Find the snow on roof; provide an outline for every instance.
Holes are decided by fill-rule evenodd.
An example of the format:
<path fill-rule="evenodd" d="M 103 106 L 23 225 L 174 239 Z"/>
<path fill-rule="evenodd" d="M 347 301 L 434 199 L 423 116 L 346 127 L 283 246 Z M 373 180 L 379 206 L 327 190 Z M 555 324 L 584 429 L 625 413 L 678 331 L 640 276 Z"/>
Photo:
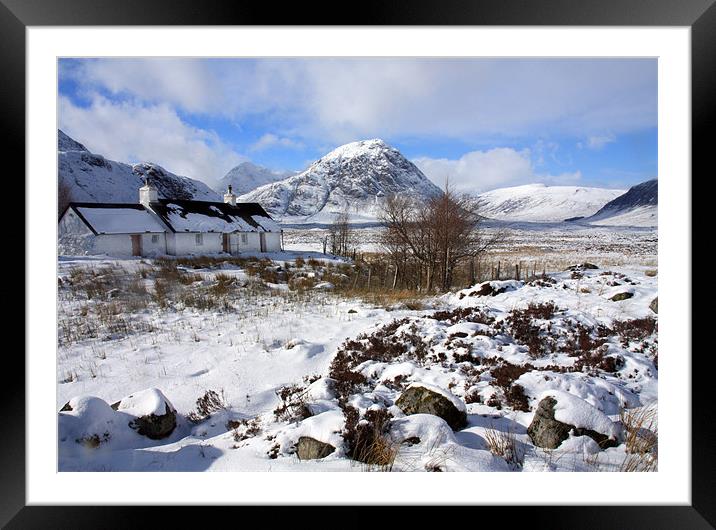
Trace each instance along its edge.
<path fill-rule="evenodd" d="M 151 208 L 174 232 L 267 232 L 280 231 L 279 225 L 273 221 L 258 203 L 238 203 L 234 206 L 226 203 L 168 199 L 161 199 L 156 203 L 152 203 Z"/>
<path fill-rule="evenodd" d="M 150 204 L 150 211 L 140 204 L 78 203 L 71 203 L 70 207 L 86 222 L 95 233 L 113 234 L 155 232 L 167 232 L 167 227 L 174 232 L 280 232 L 281 228 L 258 203 L 239 203 L 235 205 L 217 202 L 170 199 L 161 199 Z"/>
<path fill-rule="evenodd" d="M 109 205 L 97 203 L 99 204 L 82 204 L 73 205 L 73 208 L 97 234 L 109 234 L 157 232 L 164 233 L 166 229 L 152 214 L 148 212 L 140 205 Z"/>

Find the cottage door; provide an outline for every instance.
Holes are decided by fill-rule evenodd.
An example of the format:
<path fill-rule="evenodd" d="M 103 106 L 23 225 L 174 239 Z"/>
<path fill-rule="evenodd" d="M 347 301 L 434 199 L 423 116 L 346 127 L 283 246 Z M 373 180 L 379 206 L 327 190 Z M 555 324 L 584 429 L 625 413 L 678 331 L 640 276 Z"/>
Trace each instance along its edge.
<path fill-rule="evenodd" d="M 260 251 L 262 252 L 266 252 L 266 237 L 264 232 L 260 232 Z"/>
<path fill-rule="evenodd" d="M 229 240 L 230 235 L 227 233 L 223 233 L 222 236 L 222 247 L 224 252 L 229 253 L 230 253 L 230 238 Z"/>
<path fill-rule="evenodd" d="M 131 234 L 132 248 L 132 256 L 142 256 L 142 244 L 141 235 Z"/>

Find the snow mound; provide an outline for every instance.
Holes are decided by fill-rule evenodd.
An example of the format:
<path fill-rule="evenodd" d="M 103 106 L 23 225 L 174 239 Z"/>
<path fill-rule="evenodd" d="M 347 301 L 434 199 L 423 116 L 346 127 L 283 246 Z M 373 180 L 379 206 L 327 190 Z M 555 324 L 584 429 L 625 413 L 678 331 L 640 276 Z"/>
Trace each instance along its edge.
<path fill-rule="evenodd" d="M 134 393 L 122 399 L 119 403 L 117 410 L 138 417 L 153 415 L 159 416 L 166 414 L 168 408 L 173 411 L 176 410 L 171 403 L 159 389 L 154 388 L 149 389 Z"/>
<path fill-rule="evenodd" d="M 421 444 L 425 444 L 425 447 L 436 447 L 448 443 L 456 443 L 454 433 L 445 420 L 435 415 L 429 414 L 415 414 L 396 419 L 391 422 L 390 433 L 391 439 L 397 443 L 401 443 L 406 440 L 412 438 L 419 438 Z"/>

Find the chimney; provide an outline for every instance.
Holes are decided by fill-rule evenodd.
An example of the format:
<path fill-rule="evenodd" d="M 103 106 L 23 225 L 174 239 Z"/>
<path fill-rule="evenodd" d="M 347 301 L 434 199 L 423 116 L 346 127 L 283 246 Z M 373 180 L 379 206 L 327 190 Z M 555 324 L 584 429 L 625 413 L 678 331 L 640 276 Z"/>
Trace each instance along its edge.
<path fill-rule="evenodd" d="M 150 203 L 158 201 L 158 192 L 156 188 L 150 184 L 148 179 L 145 176 L 144 182 L 144 186 L 140 188 L 139 193 L 139 203 L 148 208 Z"/>
<path fill-rule="evenodd" d="M 227 193 L 224 194 L 224 202 L 233 206 L 236 206 L 236 201 L 237 197 L 232 191 L 232 185 L 230 185 L 229 184 Z"/>

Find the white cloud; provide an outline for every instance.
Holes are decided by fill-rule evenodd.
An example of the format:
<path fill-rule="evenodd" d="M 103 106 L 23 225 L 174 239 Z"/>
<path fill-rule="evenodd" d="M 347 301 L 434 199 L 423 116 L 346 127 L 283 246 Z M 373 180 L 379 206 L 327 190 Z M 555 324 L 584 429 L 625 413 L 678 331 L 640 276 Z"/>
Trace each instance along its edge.
<path fill-rule="evenodd" d="M 599 150 L 609 143 L 615 142 L 617 138 L 613 135 L 605 135 L 601 136 L 590 136 L 587 140 L 586 147 L 593 150 Z"/>
<path fill-rule="evenodd" d="M 81 108 L 65 97 L 61 97 L 59 103 L 60 128 L 93 151 L 114 160 L 126 162 L 151 161 L 174 173 L 201 180 L 210 184 L 222 177 L 230 169 L 246 159 L 228 146 L 213 132 L 193 127 L 183 122 L 171 106 L 166 104 L 146 105 L 134 102 L 114 102 L 95 94 L 89 106 Z"/>
<path fill-rule="evenodd" d="M 266 133 L 259 138 L 250 148 L 251 151 L 259 151 L 279 146 L 280 147 L 295 149 L 299 149 L 304 147 L 302 143 L 285 137 L 280 137 L 271 133 Z"/>
<path fill-rule="evenodd" d="M 447 178 L 452 186 L 461 191 L 482 192 L 501 187 L 519 185 L 539 182 L 556 185 L 576 184 L 581 178 L 581 172 L 565 173 L 558 175 L 538 174 L 531 160 L 531 153 L 529 149 L 517 150 L 510 148 L 497 148 L 484 151 L 472 151 L 455 160 L 442 158 L 438 159 L 423 157 L 412 160 L 436 185 L 443 187 Z"/>
<path fill-rule="evenodd" d="M 292 138 L 319 139 L 336 143 L 367 137 L 417 136 L 434 135 L 453 138 L 540 135 L 546 130 L 558 134 L 598 138 L 657 126 L 657 67 L 654 59 L 589 59 L 585 60 L 547 59 L 470 59 L 316 58 L 312 59 L 130 59 L 107 59 L 88 61 L 84 67 L 70 71 L 83 84 L 92 84 L 116 94 L 126 94 L 154 103 L 168 103 L 187 111 L 217 115 L 233 119 L 259 119 L 265 129 L 279 128 Z"/>

